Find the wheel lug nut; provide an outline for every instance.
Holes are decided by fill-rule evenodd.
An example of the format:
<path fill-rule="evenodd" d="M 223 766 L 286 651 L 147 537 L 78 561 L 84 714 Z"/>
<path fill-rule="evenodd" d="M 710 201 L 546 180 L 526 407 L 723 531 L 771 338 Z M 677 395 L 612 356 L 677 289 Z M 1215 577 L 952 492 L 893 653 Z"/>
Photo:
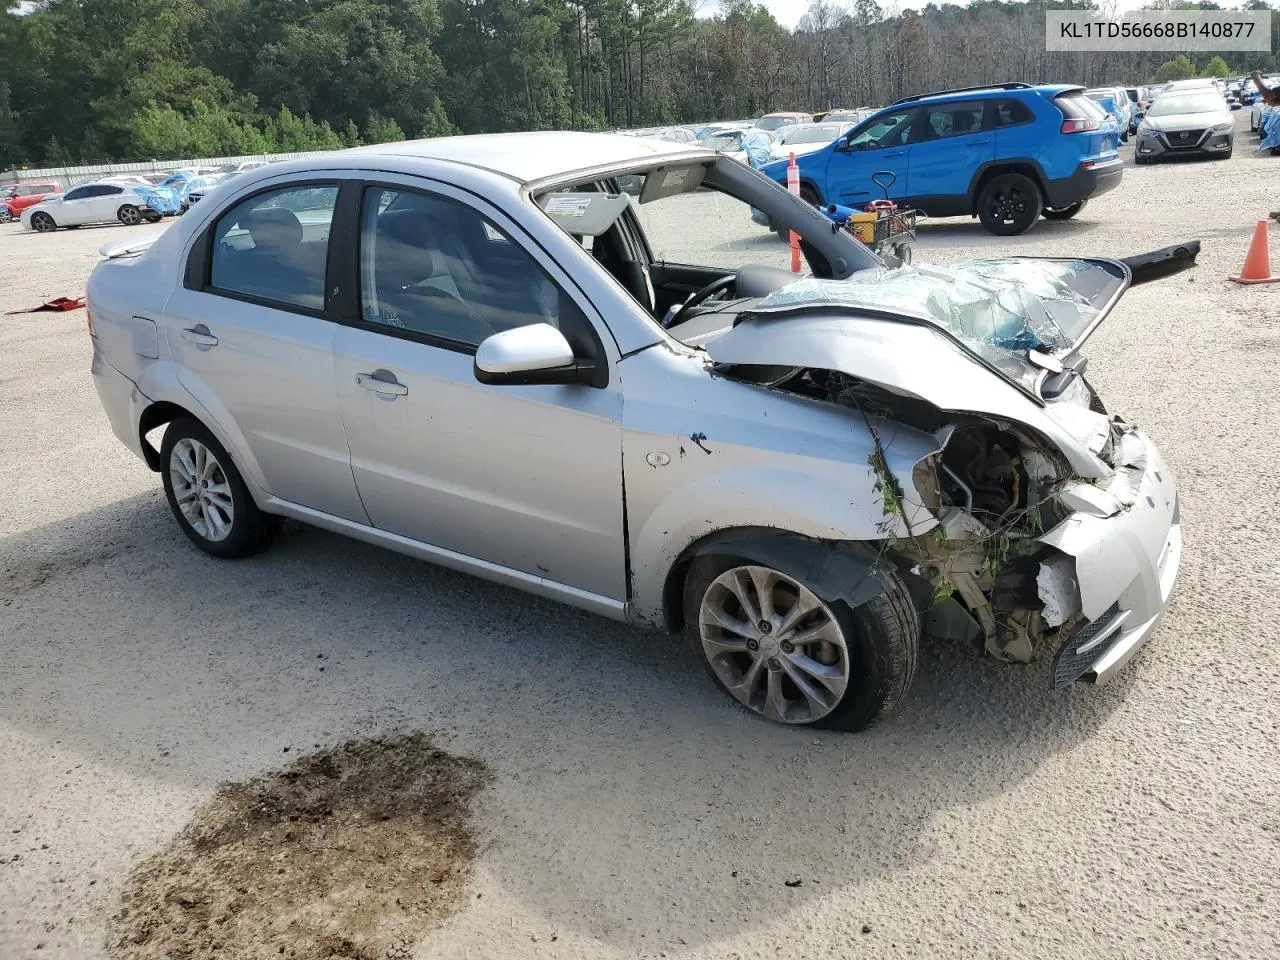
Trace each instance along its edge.
<path fill-rule="evenodd" d="M 767 620 L 761 620 L 758 624 L 758 629 L 763 633 L 767 634 L 771 633 L 773 628 L 771 622 Z"/>
<path fill-rule="evenodd" d="M 789 641 L 783 641 L 780 646 L 782 651 L 789 654 L 794 652 L 794 645 Z"/>
<path fill-rule="evenodd" d="M 781 663 L 775 658 L 768 658 L 767 665 L 770 670 L 777 671 L 781 669 Z"/>
<path fill-rule="evenodd" d="M 748 639 L 746 644 L 748 651 L 754 651 L 758 650 L 759 645 L 757 641 L 753 639 Z"/>

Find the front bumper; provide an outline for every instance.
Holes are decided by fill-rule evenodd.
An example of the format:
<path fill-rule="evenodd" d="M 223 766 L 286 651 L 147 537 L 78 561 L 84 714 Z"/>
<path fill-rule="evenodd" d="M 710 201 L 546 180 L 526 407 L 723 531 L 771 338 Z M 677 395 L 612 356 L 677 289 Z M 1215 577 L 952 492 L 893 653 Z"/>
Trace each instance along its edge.
<path fill-rule="evenodd" d="M 1123 176 L 1124 166 L 1123 159 L 1117 158 L 1090 166 L 1081 165 L 1070 176 L 1045 181 L 1046 205 L 1055 209 L 1067 207 L 1117 188 Z"/>
<path fill-rule="evenodd" d="M 1180 564 L 1183 540 L 1175 478 L 1155 447 L 1139 430 L 1127 428 L 1116 444 L 1116 473 L 1107 486 L 1094 488 L 1088 499 L 1099 506 L 1092 510 L 1074 513 L 1040 539 L 1073 559 L 1080 611 L 1086 623 L 1068 637 L 1057 654 L 1054 685 L 1059 687 L 1076 679 L 1102 683 L 1114 676 L 1150 637 L 1161 619 L 1173 590 Z M 1108 516 L 1102 516 L 1113 502 L 1120 508 Z"/>
<path fill-rule="evenodd" d="M 1210 156 L 1223 154 L 1231 151 L 1233 144 L 1233 131 L 1215 131 L 1211 129 L 1203 131 L 1198 137 L 1183 140 L 1179 132 L 1146 132 L 1139 134 L 1135 147 L 1135 155 L 1147 159 L 1152 159 L 1173 156 Z"/>

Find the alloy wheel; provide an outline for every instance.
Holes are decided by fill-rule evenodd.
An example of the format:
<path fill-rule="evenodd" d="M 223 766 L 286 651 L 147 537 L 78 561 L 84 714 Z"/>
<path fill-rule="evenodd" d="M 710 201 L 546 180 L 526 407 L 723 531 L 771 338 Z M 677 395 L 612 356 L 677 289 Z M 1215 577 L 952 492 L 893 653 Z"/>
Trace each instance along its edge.
<path fill-rule="evenodd" d="M 135 207 L 131 205 L 125 205 L 118 211 L 118 218 L 123 225 L 130 226 L 137 225 L 142 219 L 140 211 Z"/>
<path fill-rule="evenodd" d="M 698 629 L 705 658 L 725 687 L 740 703 L 771 720 L 787 723 L 811 723 L 830 713 L 842 700 L 849 682 L 849 654 L 844 632 L 830 609 L 812 592 L 793 579 L 765 566 L 746 565 L 730 568 L 711 582 L 701 598 Z"/>
<path fill-rule="evenodd" d="M 32 215 L 30 222 L 33 229 L 38 232 L 50 232 L 56 229 L 56 224 L 51 216 L 43 212 L 39 212 Z"/>
<path fill-rule="evenodd" d="M 191 438 L 183 438 L 174 446 L 170 458 L 169 466 L 174 498 L 185 520 L 195 532 L 205 539 L 216 542 L 223 540 L 231 533 L 235 517 L 232 490 L 224 470 L 211 450 L 199 441 Z"/>
<path fill-rule="evenodd" d="M 1008 223 L 1016 221 L 1025 215 L 1028 209 L 1028 200 L 1017 187 L 1013 187 L 1005 190 L 996 191 L 991 198 L 991 211 L 993 217 L 1003 223 Z"/>

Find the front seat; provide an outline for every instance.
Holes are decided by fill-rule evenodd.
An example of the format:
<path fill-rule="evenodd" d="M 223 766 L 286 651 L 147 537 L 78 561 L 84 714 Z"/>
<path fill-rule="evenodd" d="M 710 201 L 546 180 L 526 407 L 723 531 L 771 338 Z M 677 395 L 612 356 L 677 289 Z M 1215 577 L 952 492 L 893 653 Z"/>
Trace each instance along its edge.
<path fill-rule="evenodd" d="M 385 212 L 377 219 L 373 263 L 377 313 L 368 319 L 396 327 L 472 345 L 478 344 L 495 331 L 475 314 L 464 300 L 440 284 L 453 283 L 444 257 L 440 255 L 433 241 L 434 225 L 428 214 L 418 210 L 407 209 Z"/>
<path fill-rule="evenodd" d="M 246 260 L 246 284 L 261 287 L 263 295 L 277 299 L 282 294 L 289 302 L 318 309 L 324 307 L 324 254 L 326 247 L 322 244 L 311 245 L 318 256 L 315 263 L 308 262 L 307 249 L 303 242 L 304 230 L 298 218 L 291 210 L 279 207 L 267 207 L 251 210 L 246 227 L 254 245 L 251 264 Z"/>

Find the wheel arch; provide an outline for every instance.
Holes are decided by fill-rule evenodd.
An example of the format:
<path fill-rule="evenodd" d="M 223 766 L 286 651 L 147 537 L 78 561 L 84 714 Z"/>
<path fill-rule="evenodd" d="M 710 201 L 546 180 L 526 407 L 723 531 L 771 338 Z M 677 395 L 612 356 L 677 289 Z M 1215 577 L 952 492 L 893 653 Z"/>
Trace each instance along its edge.
<path fill-rule="evenodd" d="M 885 588 L 876 571 L 883 565 L 892 566 L 892 562 L 875 544 L 858 541 L 824 540 L 770 527 L 738 527 L 718 530 L 691 543 L 679 554 L 667 571 L 662 592 L 664 625 L 671 632 L 678 631 L 684 624 L 684 587 L 689 568 L 697 558 L 712 556 L 729 557 L 770 567 L 803 583 L 822 597 L 843 599 L 852 609 L 880 594 Z"/>
<path fill-rule="evenodd" d="M 176 403 L 168 401 L 161 401 L 150 404 L 141 412 L 138 425 L 138 438 L 145 462 L 152 471 L 159 472 L 162 468 L 160 451 L 148 441 L 147 434 L 156 429 L 182 417 L 187 417 L 203 423 L 199 416 Z"/>
<path fill-rule="evenodd" d="M 970 215 L 976 214 L 978 197 L 988 182 L 998 176 L 1013 173 L 1028 176 L 1036 185 L 1042 196 L 1042 201 L 1047 201 L 1046 179 L 1042 168 L 1038 162 L 1031 158 L 1016 158 L 987 162 L 978 168 L 971 181 L 969 192 Z"/>

